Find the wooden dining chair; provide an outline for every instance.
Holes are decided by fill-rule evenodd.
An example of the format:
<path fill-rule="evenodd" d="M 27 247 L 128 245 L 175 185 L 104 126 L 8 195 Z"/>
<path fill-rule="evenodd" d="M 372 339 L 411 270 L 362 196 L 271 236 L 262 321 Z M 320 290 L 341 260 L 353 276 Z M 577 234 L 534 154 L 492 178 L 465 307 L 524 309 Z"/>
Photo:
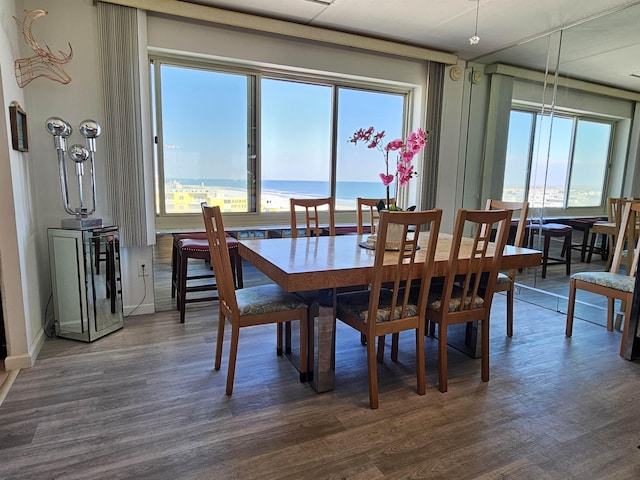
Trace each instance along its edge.
<path fill-rule="evenodd" d="M 382 199 L 376 198 L 365 198 L 357 197 L 357 217 L 356 234 L 361 235 L 367 233 L 372 235 L 375 234 L 377 222 L 379 221 L 379 216 L 378 205 Z M 366 345 L 367 340 L 365 335 L 361 334 L 360 340 L 362 345 Z M 389 201 L 390 205 L 395 205 L 395 199 L 390 199 Z M 365 217 L 366 216 L 367 220 L 365 223 Z M 362 285 L 357 289 L 361 289 Z"/>
<path fill-rule="evenodd" d="M 329 231 L 329 235 L 335 235 L 335 208 L 333 198 L 330 197 L 326 198 L 309 199 L 295 198 L 290 198 L 291 232 L 292 237 L 296 238 L 299 234 L 298 229 L 298 221 L 297 217 L 298 211 L 297 207 L 299 207 L 304 211 L 305 225 L 305 232 L 304 236 L 321 236 L 323 229 L 320 217 L 320 212 L 326 209 L 327 213 L 327 227 Z"/>
<path fill-rule="evenodd" d="M 509 234 L 512 210 L 470 210 L 460 209 L 457 215 L 444 284 L 435 286 L 430 293 L 426 313 L 428 322 L 438 324 L 438 350 L 439 390 L 446 393 L 448 386 L 447 336 L 448 325 L 480 321 L 481 337 L 481 376 L 483 381 L 489 381 L 489 331 L 490 309 L 504 250 Z M 475 229 L 472 248 L 464 246 L 462 241 L 465 229 L 470 225 Z M 457 275 L 459 262 L 468 262 L 467 274 Z M 495 239 L 491 242 L 491 231 L 496 230 Z"/>
<path fill-rule="evenodd" d="M 298 320 L 300 324 L 300 381 L 306 380 L 307 364 L 307 314 L 309 306 L 298 296 L 287 292 L 275 284 L 259 285 L 236 290 L 229 253 L 226 243 L 226 237 L 223 225 L 221 212 L 218 206 L 210 207 L 203 204 L 202 211 L 210 249 L 212 265 L 218 282 L 219 306 L 219 313 L 215 359 L 215 369 L 220 370 L 225 326 L 227 319 L 231 325 L 231 337 L 226 387 L 226 395 L 232 395 L 240 328 L 250 326 Z"/>
<path fill-rule="evenodd" d="M 484 210 L 503 209 L 512 210 L 516 215 L 519 211 L 515 235 L 509 235 L 508 244 L 523 248 L 525 245 L 527 225 L 527 219 L 529 208 L 529 202 L 508 202 L 492 199 L 488 199 Z M 494 292 L 506 292 L 506 315 L 507 335 L 512 338 L 513 332 L 513 322 L 514 300 L 515 281 L 518 271 L 516 268 L 504 273 L 499 272 Z"/>
<path fill-rule="evenodd" d="M 379 219 L 379 213 L 377 207 L 381 199 L 377 198 L 365 198 L 357 197 L 357 223 L 356 227 L 357 234 L 361 235 L 367 233 L 374 235 L 376 224 Z M 390 204 L 395 206 L 395 199 L 390 199 Z M 365 223 L 365 216 L 366 215 L 367 220 Z"/>
<path fill-rule="evenodd" d="M 635 283 L 635 276 L 640 254 L 640 242 L 633 238 L 628 238 L 629 229 L 635 230 L 636 221 L 640 213 L 640 202 L 627 202 L 624 208 L 619 230 L 616 236 L 616 244 L 610 270 L 603 272 L 578 272 L 571 276 L 570 283 L 565 334 L 568 338 L 572 336 L 573 322 L 575 307 L 576 291 L 580 289 L 607 297 L 607 330 L 613 331 L 615 300 L 621 300 L 624 312 L 624 323 L 620 351 L 620 355 L 624 355 L 626 340 L 629 333 L 628 328 Z M 624 273 L 620 273 L 620 267 L 622 263 L 622 254 L 627 243 L 629 253 L 633 251 L 631 267 L 626 267 Z"/>
<path fill-rule="evenodd" d="M 369 402 L 372 409 L 378 408 L 378 388 L 376 359 L 381 362 L 383 350 L 379 348 L 376 356 L 375 338 L 383 338 L 387 334 L 396 334 L 402 331 L 415 330 L 417 393 L 424 396 L 426 390 L 424 344 L 424 338 L 426 303 L 434 268 L 434 258 L 442 213 L 441 209 L 413 212 L 381 212 L 378 233 L 378 245 L 384 245 L 389 225 L 394 224 L 400 225 L 404 229 L 399 252 L 388 252 L 383 248 L 376 248 L 370 288 L 366 290 L 338 294 L 336 302 L 336 318 L 360 332 L 366 337 L 369 392 Z M 418 234 L 425 226 L 429 229 L 427 246 L 424 251 L 424 264 L 419 270 L 415 265 L 416 256 L 418 251 Z M 415 300 L 411 296 L 412 288 L 419 284 L 419 294 Z M 392 360 L 397 361 L 397 349 L 392 349 Z M 392 288 L 384 288 L 392 281 Z"/>
<path fill-rule="evenodd" d="M 330 197 L 313 199 L 303 198 L 290 198 L 291 235 L 294 239 L 300 236 L 297 216 L 300 211 L 304 212 L 305 227 L 303 236 L 310 237 L 318 237 L 323 235 L 323 231 L 328 231 L 331 236 L 336 235 L 335 222 L 335 211 L 334 200 Z M 278 324 L 277 331 L 277 340 L 279 352 L 282 349 L 284 336 L 284 350 L 287 354 L 291 353 L 291 322 L 284 322 L 284 324 Z M 309 304 L 314 308 L 317 304 L 317 299 L 313 297 L 312 292 L 300 292 L 300 296 Z M 321 213 L 326 210 L 325 218 L 327 222 L 321 222 Z M 314 309 L 309 311 L 309 318 L 316 313 Z"/>

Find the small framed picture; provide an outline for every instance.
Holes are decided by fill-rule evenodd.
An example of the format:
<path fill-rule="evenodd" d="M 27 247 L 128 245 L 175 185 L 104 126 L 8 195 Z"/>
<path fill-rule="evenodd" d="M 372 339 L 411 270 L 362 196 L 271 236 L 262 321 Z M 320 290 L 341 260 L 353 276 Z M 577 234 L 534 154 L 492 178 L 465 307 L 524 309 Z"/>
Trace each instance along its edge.
<path fill-rule="evenodd" d="M 22 110 L 18 104 L 15 102 L 9 106 L 10 120 L 12 139 L 12 145 L 13 149 L 23 152 L 28 151 L 28 142 L 27 119 L 26 113 Z"/>

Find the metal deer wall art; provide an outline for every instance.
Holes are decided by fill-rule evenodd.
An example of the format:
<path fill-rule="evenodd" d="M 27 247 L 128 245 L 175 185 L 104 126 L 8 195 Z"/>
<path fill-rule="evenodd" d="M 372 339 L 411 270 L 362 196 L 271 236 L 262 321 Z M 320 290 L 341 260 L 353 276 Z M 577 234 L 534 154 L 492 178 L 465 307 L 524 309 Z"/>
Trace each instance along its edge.
<path fill-rule="evenodd" d="M 64 71 L 63 65 L 69 62 L 73 57 L 73 51 L 70 43 L 68 43 L 69 49 L 69 53 L 67 54 L 59 50 L 59 56 L 55 55 L 48 46 L 42 47 L 34 40 L 31 30 L 33 23 L 39 18 L 48 14 L 43 10 L 38 9 L 34 10 L 25 10 L 25 14 L 22 20 L 13 17 L 17 24 L 26 42 L 36 55 L 15 60 L 15 74 L 18 85 L 22 88 L 36 78 L 43 77 L 59 82 L 63 84 L 67 84 L 71 81 L 71 77 Z"/>

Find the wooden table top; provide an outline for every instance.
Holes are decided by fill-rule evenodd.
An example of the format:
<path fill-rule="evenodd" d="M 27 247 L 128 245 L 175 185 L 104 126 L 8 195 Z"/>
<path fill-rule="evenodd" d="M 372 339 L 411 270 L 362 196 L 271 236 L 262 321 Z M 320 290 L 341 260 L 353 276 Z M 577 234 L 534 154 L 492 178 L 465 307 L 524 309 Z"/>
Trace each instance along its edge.
<path fill-rule="evenodd" d="M 374 264 L 375 251 L 361 247 L 358 244 L 366 240 L 367 235 L 344 235 L 334 236 L 263 239 L 248 239 L 239 241 L 239 254 L 286 290 L 291 292 L 362 285 L 370 282 L 372 268 Z M 503 256 L 502 266 L 504 270 L 539 266 L 541 262 L 541 251 L 507 246 Z M 435 276 L 445 276 L 452 236 L 441 233 L 438 238 L 435 260 Z M 459 269 L 458 273 L 465 273 L 470 255 L 472 239 L 463 239 L 460 255 Z M 397 252 L 390 251 L 385 254 L 389 257 L 389 270 L 388 280 L 393 279 L 393 269 L 397 260 Z M 416 267 L 421 268 L 424 258 L 426 247 L 417 252 Z M 421 233 L 420 243 L 426 243 L 428 233 Z"/>

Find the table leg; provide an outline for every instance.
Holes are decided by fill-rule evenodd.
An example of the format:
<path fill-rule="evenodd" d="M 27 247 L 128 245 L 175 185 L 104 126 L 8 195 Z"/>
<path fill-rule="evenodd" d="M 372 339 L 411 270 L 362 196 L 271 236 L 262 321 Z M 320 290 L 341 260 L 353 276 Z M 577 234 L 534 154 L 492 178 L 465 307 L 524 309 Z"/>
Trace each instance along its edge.
<path fill-rule="evenodd" d="M 335 332 L 336 328 L 335 303 L 335 289 L 319 290 L 317 307 L 309 310 L 314 313 L 310 315 L 309 342 L 309 365 L 310 371 L 307 376 L 313 389 L 319 393 L 333 390 L 335 385 Z"/>

